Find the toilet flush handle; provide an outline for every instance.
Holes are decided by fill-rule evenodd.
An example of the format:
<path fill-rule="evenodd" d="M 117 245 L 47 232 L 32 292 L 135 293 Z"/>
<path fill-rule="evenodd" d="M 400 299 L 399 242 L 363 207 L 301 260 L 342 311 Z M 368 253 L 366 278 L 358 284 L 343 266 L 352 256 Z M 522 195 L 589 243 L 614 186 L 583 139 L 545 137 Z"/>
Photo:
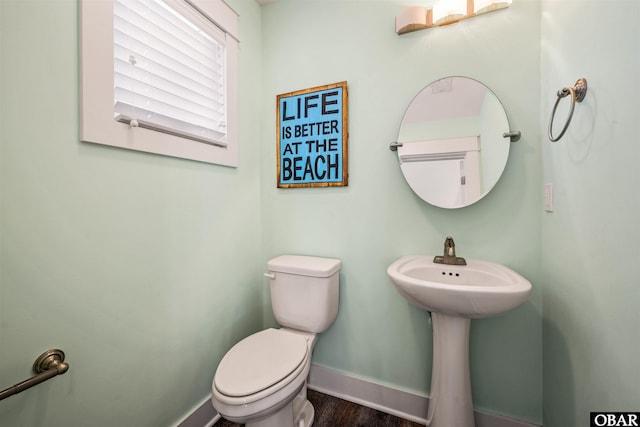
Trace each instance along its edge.
<path fill-rule="evenodd" d="M 268 273 L 264 273 L 264 276 L 272 280 L 275 279 L 275 274 L 270 272 L 266 272 Z"/>

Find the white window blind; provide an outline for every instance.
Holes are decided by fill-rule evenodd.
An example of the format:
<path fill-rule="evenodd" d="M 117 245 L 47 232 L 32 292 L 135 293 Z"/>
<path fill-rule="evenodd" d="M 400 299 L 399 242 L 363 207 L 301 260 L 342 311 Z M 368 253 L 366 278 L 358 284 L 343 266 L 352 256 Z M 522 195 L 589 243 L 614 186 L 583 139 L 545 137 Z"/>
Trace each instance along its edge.
<path fill-rule="evenodd" d="M 183 0 L 114 0 L 114 117 L 116 121 L 128 123 L 133 127 L 138 126 L 217 146 L 227 147 L 225 83 L 225 33 Z"/>

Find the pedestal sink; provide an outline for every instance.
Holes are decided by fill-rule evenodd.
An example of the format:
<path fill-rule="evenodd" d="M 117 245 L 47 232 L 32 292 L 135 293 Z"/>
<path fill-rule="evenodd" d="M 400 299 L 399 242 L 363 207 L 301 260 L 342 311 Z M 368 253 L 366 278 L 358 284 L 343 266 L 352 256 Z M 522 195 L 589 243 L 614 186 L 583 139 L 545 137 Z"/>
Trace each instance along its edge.
<path fill-rule="evenodd" d="M 398 292 L 411 303 L 431 313 L 433 328 L 433 357 L 431 391 L 427 420 L 427 427 L 474 427 L 474 421 L 469 368 L 469 339 L 470 319 L 492 316 L 511 310 L 527 300 L 531 291 L 531 282 L 504 265 L 485 261 L 467 260 L 467 265 L 434 264 L 432 256 L 403 256 L 388 267 L 387 272 Z"/>

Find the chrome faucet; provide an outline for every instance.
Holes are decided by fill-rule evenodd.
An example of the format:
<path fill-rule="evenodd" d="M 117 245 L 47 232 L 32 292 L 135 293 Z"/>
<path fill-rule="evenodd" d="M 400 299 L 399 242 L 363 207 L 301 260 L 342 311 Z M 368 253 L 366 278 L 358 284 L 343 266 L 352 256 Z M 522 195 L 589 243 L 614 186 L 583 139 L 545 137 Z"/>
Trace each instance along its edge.
<path fill-rule="evenodd" d="M 445 238 L 444 247 L 444 256 L 435 256 L 433 260 L 434 263 L 453 265 L 465 265 L 467 264 L 465 259 L 461 257 L 457 257 L 455 253 L 455 244 L 453 238 L 449 236 Z"/>

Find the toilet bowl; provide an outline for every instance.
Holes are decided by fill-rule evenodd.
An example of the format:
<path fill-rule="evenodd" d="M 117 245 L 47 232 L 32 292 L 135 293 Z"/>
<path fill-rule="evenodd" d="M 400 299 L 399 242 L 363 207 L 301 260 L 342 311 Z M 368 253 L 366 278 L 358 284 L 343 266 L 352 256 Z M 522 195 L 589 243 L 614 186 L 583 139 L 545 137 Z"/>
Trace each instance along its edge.
<path fill-rule="evenodd" d="M 213 383 L 212 401 L 215 408 L 228 420 L 250 426 L 270 427 L 301 426 L 311 426 L 313 419 L 313 407 L 306 407 L 306 380 L 309 372 L 312 348 L 316 337 L 312 334 L 306 336 L 298 332 L 284 329 L 267 329 L 250 336 L 237 343 L 224 357 L 218 367 Z"/>
<path fill-rule="evenodd" d="M 275 317 L 282 329 L 269 328 L 248 336 L 233 346 L 225 355 L 218 366 L 212 384 L 212 404 L 219 414 L 230 421 L 244 424 L 248 427 L 309 427 L 313 424 L 314 410 L 307 398 L 307 379 L 311 362 L 311 357 L 317 334 L 327 329 L 336 318 L 338 303 L 338 279 L 341 262 L 336 259 L 291 255 L 285 255 L 268 261 L 272 305 Z"/>

